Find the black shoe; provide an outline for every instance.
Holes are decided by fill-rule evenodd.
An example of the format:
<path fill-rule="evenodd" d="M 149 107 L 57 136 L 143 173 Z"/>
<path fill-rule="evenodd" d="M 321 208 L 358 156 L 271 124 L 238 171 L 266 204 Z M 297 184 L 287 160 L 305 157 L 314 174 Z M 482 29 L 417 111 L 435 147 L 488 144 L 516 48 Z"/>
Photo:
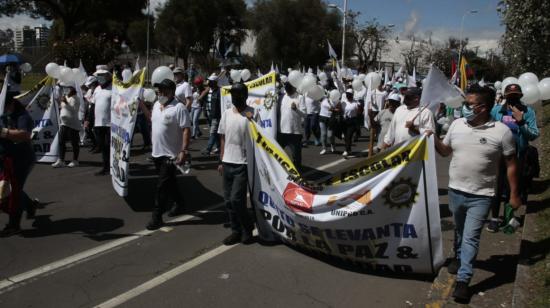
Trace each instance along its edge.
<path fill-rule="evenodd" d="M 453 294 L 453 296 L 457 302 L 467 302 L 470 298 L 468 287 L 468 283 L 462 281 L 458 281 L 456 284 Z"/>
<path fill-rule="evenodd" d="M 487 231 L 493 233 L 497 233 L 499 230 L 500 221 L 497 219 L 491 219 L 488 224 L 486 228 Z"/>
<path fill-rule="evenodd" d="M 229 246 L 229 245 L 233 245 L 239 243 L 241 240 L 241 234 L 239 233 L 233 232 L 227 237 L 223 240 L 223 244 Z"/>
<path fill-rule="evenodd" d="M 33 199 L 28 206 L 26 212 L 26 218 L 29 219 L 34 219 L 36 215 L 36 210 L 37 208 L 36 203 Z"/>
<path fill-rule="evenodd" d="M 170 217 L 175 217 L 180 215 L 184 213 L 184 209 L 183 206 L 179 206 L 175 205 L 168 211 L 167 216 Z"/>
<path fill-rule="evenodd" d="M 103 169 L 93 174 L 96 176 L 104 176 L 109 174 L 110 173 L 106 170 Z"/>
<path fill-rule="evenodd" d="M 454 258 L 453 258 L 447 267 L 448 271 L 449 274 L 456 275 L 461 264 L 460 259 Z"/>
<path fill-rule="evenodd" d="M 245 244 L 243 245 L 248 245 L 253 243 L 254 241 L 252 232 L 244 232 L 241 236 L 241 243 Z"/>
<path fill-rule="evenodd" d="M 20 227 L 10 226 L 12 225 L 6 225 L 6 227 L 1 231 L 0 232 L 0 238 L 9 237 L 20 233 L 21 231 Z"/>
<path fill-rule="evenodd" d="M 163 219 L 151 219 L 151 221 L 147 224 L 146 229 L 149 230 L 156 230 L 160 228 L 164 225 L 164 222 L 161 220 Z"/>

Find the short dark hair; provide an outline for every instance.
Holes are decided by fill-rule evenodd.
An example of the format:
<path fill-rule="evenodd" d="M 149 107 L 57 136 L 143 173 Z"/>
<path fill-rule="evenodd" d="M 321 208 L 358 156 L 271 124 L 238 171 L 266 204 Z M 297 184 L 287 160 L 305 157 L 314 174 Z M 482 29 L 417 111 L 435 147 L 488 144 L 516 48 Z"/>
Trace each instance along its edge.
<path fill-rule="evenodd" d="M 466 94 L 471 94 L 479 96 L 483 103 L 485 103 L 488 107 L 492 108 L 495 102 L 496 97 L 496 93 L 494 90 L 487 86 L 481 86 L 477 84 L 473 84 L 473 85 L 469 87 Z"/>

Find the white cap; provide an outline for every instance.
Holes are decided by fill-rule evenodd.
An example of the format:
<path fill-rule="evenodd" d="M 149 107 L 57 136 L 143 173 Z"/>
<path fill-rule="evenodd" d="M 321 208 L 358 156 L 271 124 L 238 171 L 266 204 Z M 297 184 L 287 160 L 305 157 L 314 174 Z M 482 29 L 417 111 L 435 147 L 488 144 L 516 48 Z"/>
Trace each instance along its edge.
<path fill-rule="evenodd" d="M 401 98 L 399 94 L 395 93 L 392 93 L 388 96 L 388 100 L 401 101 Z"/>
<path fill-rule="evenodd" d="M 216 81 L 218 80 L 218 76 L 214 73 L 212 74 L 208 77 L 208 80 L 212 81 Z"/>
<path fill-rule="evenodd" d="M 73 88 L 75 87 L 74 83 L 70 84 L 72 83 L 68 83 L 61 81 L 57 84 L 59 84 L 59 86 L 64 87 L 73 87 Z"/>
<path fill-rule="evenodd" d="M 353 89 L 349 88 L 347 89 L 346 89 L 345 93 L 347 93 L 354 94 L 354 93 Z"/>
<path fill-rule="evenodd" d="M 109 70 L 108 66 L 106 65 L 96 65 L 96 71 L 103 70 Z"/>
<path fill-rule="evenodd" d="M 88 87 L 93 83 L 97 81 L 97 78 L 94 76 L 88 76 L 84 84 L 87 88 Z"/>
<path fill-rule="evenodd" d="M 94 76 L 98 77 L 96 76 L 104 74 L 109 74 L 111 73 L 107 70 L 103 69 L 100 69 L 93 73 L 93 77 Z"/>

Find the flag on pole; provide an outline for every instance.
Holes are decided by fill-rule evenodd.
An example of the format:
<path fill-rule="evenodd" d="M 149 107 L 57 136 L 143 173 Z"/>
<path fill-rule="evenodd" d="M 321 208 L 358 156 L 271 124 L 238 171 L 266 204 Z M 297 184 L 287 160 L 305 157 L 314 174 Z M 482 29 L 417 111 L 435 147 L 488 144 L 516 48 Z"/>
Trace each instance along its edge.
<path fill-rule="evenodd" d="M 278 65 L 275 66 L 275 71 L 276 73 L 280 73 Z"/>
<path fill-rule="evenodd" d="M 272 71 L 275 71 L 274 63 L 273 62 L 271 63 L 270 72 Z"/>
<path fill-rule="evenodd" d="M 422 94 L 420 101 L 420 105 L 428 108 L 434 113 L 441 102 L 446 103 L 446 105 L 455 105 L 450 102 L 463 101 L 462 94 L 460 90 L 456 86 L 449 82 L 443 72 L 439 70 L 436 66 L 432 64 L 424 84 Z"/>
<path fill-rule="evenodd" d="M 136 60 L 134 71 L 138 71 L 140 70 L 139 57 L 139 55 Z"/>
<path fill-rule="evenodd" d="M 462 57 L 460 65 L 460 88 L 464 91 L 465 91 L 468 85 L 468 77 L 467 79 L 468 72 L 467 68 L 468 64 L 465 58 L 466 57 Z"/>
<path fill-rule="evenodd" d="M 388 67 L 385 67 L 384 78 L 384 85 L 386 85 L 389 81 L 389 72 Z"/>
<path fill-rule="evenodd" d="M 329 53 L 330 58 L 335 59 L 339 58 L 337 56 L 337 55 L 335 51 L 328 40 L 327 41 L 328 45 Z"/>

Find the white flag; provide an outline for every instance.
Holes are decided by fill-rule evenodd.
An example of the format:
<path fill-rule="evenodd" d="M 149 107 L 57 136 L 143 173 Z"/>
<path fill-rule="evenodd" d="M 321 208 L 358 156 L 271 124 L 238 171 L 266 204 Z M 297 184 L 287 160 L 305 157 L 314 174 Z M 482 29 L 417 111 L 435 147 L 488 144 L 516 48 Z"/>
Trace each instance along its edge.
<path fill-rule="evenodd" d="M 454 108 L 457 102 L 460 103 L 462 100 L 463 94 L 457 87 L 453 85 L 439 69 L 432 64 L 429 72 L 424 84 L 420 104 L 423 106 L 427 106 L 432 112 L 436 111 L 439 104 L 444 103 Z"/>

